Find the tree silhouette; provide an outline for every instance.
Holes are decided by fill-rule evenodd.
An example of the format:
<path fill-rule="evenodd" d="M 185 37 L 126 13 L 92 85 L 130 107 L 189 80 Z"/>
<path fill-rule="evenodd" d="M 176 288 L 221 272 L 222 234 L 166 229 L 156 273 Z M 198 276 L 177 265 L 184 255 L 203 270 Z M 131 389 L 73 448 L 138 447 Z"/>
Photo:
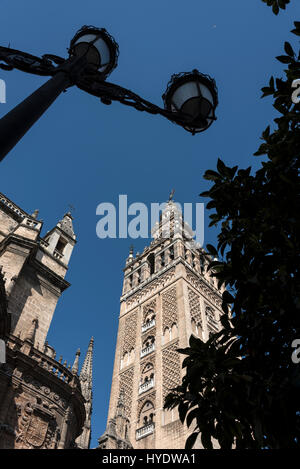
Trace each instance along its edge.
<path fill-rule="evenodd" d="M 179 351 L 187 356 L 182 363 L 187 372 L 181 384 L 168 395 L 165 402 L 165 408 L 178 407 L 180 419 L 194 430 L 186 442 L 186 448 L 192 448 L 199 433 L 204 448 L 213 448 L 213 439 L 217 440 L 221 448 L 279 448 L 300 446 L 300 364 L 294 363 L 291 357 L 293 351 L 292 346 L 295 339 L 300 339 L 300 177 L 300 104 L 292 100 L 293 82 L 300 77 L 300 54 L 296 55 L 290 43 L 286 42 L 284 48 L 286 54 L 276 58 L 287 66 L 284 79 L 271 77 L 268 86 L 262 88 L 263 96 L 274 96 L 273 105 L 280 115 L 274 119 L 273 131 L 269 125 L 262 134 L 263 141 L 255 155 L 267 155 L 259 170 L 252 176 L 250 167 L 246 169 L 230 168 L 219 159 L 216 170 L 207 170 L 204 177 L 213 183 L 212 187 L 201 195 L 210 199 L 206 207 L 213 210 L 210 225 L 221 225 L 217 249 L 208 244 L 207 250 L 212 258 L 219 256 L 220 260 L 210 261 L 209 269 L 218 280 L 219 286 L 226 286 L 223 298 L 222 330 L 211 336 L 206 343 L 192 336 L 189 347 Z M 300 22 L 295 22 L 294 34 L 300 37 Z"/>

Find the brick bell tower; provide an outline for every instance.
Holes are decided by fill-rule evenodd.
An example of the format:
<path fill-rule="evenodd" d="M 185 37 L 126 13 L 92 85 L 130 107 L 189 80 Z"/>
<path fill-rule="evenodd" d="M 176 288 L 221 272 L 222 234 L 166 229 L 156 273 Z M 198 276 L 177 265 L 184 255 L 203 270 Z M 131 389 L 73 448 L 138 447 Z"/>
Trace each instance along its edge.
<path fill-rule="evenodd" d="M 152 229 L 153 241 L 144 249 L 143 253 L 134 255 L 131 248 L 124 271 L 124 281 L 121 299 L 120 315 L 107 425 L 106 431 L 99 440 L 99 449 L 109 448 L 164 449 L 183 449 L 190 431 L 181 424 L 176 410 L 163 411 L 164 399 L 170 389 L 179 384 L 184 373 L 181 366 L 183 358 L 176 349 L 187 347 L 191 334 L 207 341 L 210 332 L 219 330 L 222 298 L 215 281 L 206 270 L 207 261 L 203 249 L 192 240 L 193 233 L 190 227 L 183 220 L 181 212 L 170 196 L 169 200 L 166 204 L 159 222 Z M 122 419 L 117 422 L 116 416 L 120 414 L 120 398 L 122 405 Z"/>

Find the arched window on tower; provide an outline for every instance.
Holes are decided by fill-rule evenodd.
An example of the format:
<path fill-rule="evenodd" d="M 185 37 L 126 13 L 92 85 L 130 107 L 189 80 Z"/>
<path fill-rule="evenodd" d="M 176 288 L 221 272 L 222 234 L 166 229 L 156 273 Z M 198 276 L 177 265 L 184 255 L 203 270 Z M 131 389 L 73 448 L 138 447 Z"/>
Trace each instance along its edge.
<path fill-rule="evenodd" d="M 200 339 L 204 338 L 202 336 L 202 328 L 200 323 L 195 323 L 197 322 L 193 319 L 192 318 L 191 324 L 192 328 L 192 332 L 195 336 L 200 338 Z"/>
<path fill-rule="evenodd" d="M 155 337 L 152 335 L 150 335 L 143 341 L 141 353 L 141 358 L 147 355 L 155 350 Z"/>
<path fill-rule="evenodd" d="M 162 344 L 165 344 L 174 339 L 178 337 L 178 328 L 176 323 L 173 323 L 171 327 L 165 327 L 164 332 L 162 338 Z"/>
<path fill-rule="evenodd" d="M 155 313 L 153 309 L 149 309 L 144 319 L 144 323 L 142 325 L 142 332 L 144 332 L 153 327 L 154 325 L 155 327 Z"/>
<path fill-rule="evenodd" d="M 162 343 L 164 344 L 168 343 L 171 339 L 171 329 L 169 327 L 165 327 L 162 338 Z"/>
<path fill-rule="evenodd" d="M 172 340 L 178 337 L 178 328 L 176 323 L 174 323 L 172 324 L 171 333 L 171 340 Z"/>
<path fill-rule="evenodd" d="M 127 352 L 125 352 L 122 357 L 121 360 L 120 368 L 122 369 L 128 365 L 129 363 L 129 357 Z"/>
<path fill-rule="evenodd" d="M 155 414 L 154 407 L 153 403 L 149 400 L 144 403 L 144 404 L 140 412 L 138 423 L 138 428 L 136 432 L 136 438 L 137 440 L 147 436 L 153 433 L 154 432 L 155 420 Z"/>
<path fill-rule="evenodd" d="M 140 284 L 142 280 L 141 271 L 141 270 L 140 268 L 137 272 L 137 284 Z"/>
<path fill-rule="evenodd" d="M 139 394 L 140 394 L 154 387 L 154 370 L 153 363 L 149 362 L 144 366 L 142 370 L 139 389 Z"/>
<path fill-rule="evenodd" d="M 65 248 L 67 244 L 67 242 L 64 238 L 60 237 L 58 241 L 55 249 L 57 249 L 55 250 L 61 254 L 63 254 Z"/>
<path fill-rule="evenodd" d="M 205 260 L 203 255 L 200 255 L 200 270 L 202 274 L 204 273 L 205 269 Z"/>
<path fill-rule="evenodd" d="M 147 260 L 148 263 L 150 268 L 150 275 L 154 274 L 155 270 L 155 257 L 153 253 L 152 253 L 148 255 Z"/>
<path fill-rule="evenodd" d="M 170 261 L 174 260 L 175 257 L 174 252 L 174 246 L 172 245 L 169 249 L 169 255 Z"/>
<path fill-rule="evenodd" d="M 188 258 L 187 251 L 186 247 L 184 247 L 184 259 L 187 261 Z"/>
<path fill-rule="evenodd" d="M 129 352 L 129 364 L 133 362 L 134 362 L 135 354 L 134 348 L 131 348 Z"/>
<path fill-rule="evenodd" d="M 122 357 L 120 363 L 120 369 L 122 369 L 134 362 L 135 356 L 135 350 L 136 349 L 132 348 L 131 349 L 125 352 Z"/>

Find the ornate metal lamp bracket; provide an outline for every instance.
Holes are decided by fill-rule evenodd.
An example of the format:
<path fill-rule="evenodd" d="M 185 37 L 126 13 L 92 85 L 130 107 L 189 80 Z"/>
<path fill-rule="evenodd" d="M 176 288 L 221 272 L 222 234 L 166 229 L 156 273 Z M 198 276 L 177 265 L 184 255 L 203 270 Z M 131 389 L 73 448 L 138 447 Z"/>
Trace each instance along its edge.
<path fill-rule="evenodd" d="M 16 69 L 29 73 L 44 76 L 52 76 L 55 72 L 57 67 L 55 66 L 62 64 L 65 60 L 62 58 L 54 55 L 48 54 L 43 55 L 42 58 L 37 57 L 27 53 L 17 50 L 0 46 L 0 68 L 8 71 Z"/>
<path fill-rule="evenodd" d="M 142 98 L 133 92 L 115 84 L 104 81 L 104 77 L 100 72 L 96 72 L 86 69 L 84 73 L 79 74 L 75 79 L 72 75 L 72 82 L 81 89 L 99 98 L 105 104 L 110 104 L 114 101 L 118 101 L 123 104 L 133 107 L 140 111 L 145 111 L 151 114 L 159 114 L 178 124 L 182 125 L 187 122 L 182 115 L 180 117 L 173 112 L 168 111 Z M 66 65 L 67 60 L 58 56 L 51 54 L 44 54 L 41 58 L 21 51 L 0 46 L 0 69 L 9 71 L 16 69 L 29 73 L 42 76 L 52 76 L 61 70 L 68 72 Z"/>

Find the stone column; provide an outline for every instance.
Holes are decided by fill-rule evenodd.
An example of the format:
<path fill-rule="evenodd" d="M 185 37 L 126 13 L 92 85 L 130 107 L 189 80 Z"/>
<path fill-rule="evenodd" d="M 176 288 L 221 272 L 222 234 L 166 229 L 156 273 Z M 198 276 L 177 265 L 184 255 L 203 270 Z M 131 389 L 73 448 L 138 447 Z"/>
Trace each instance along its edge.
<path fill-rule="evenodd" d="M 155 273 L 157 273 L 161 268 L 161 261 L 160 254 L 156 254 L 155 257 Z"/>
<path fill-rule="evenodd" d="M 123 293 L 124 294 L 128 292 L 131 288 L 130 285 L 130 281 L 129 276 L 128 276 L 124 278 Z"/>
<path fill-rule="evenodd" d="M 148 279 L 150 275 L 150 267 L 148 262 L 145 262 L 142 266 L 142 282 Z"/>
<path fill-rule="evenodd" d="M 167 250 L 166 248 L 164 252 L 165 258 L 165 265 L 168 265 L 170 262 L 170 252 L 168 247 Z"/>
<path fill-rule="evenodd" d="M 139 275 L 138 271 L 135 271 L 133 274 L 133 288 L 137 286 L 138 286 L 139 283 L 138 282 Z"/>
<path fill-rule="evenodd" d="M 174 245 L 174 257 L 175 259 L 179 257 L 184 257 L 184 253 L 183 244 L 181 240 L 177 240 L 175 244 Z"/>
<path fill-rule="evenodd" d="M 186 256 L 186 260 L 188 263 L 188 264 L 192 265 L 192 255 L 190 250 L 188 249 L 187 248 Z"/>
<path fill-rule="evenodd" d="M 195 255 L 194 260 L 194 269 L 198 272 L 200 273 L 201 272 L 200 267 L 200 263 L 199 259 L 197 255 Z"/>
<path fill-rule="evenodd" d="M 70 422 L 71 412 L 70 405 L 67 409 L 63 423 L 61 434 L 60 443 L 59 441 L 58 449 L 65 449 L 66 440 L 68 431 L 68 427 Z"/>

